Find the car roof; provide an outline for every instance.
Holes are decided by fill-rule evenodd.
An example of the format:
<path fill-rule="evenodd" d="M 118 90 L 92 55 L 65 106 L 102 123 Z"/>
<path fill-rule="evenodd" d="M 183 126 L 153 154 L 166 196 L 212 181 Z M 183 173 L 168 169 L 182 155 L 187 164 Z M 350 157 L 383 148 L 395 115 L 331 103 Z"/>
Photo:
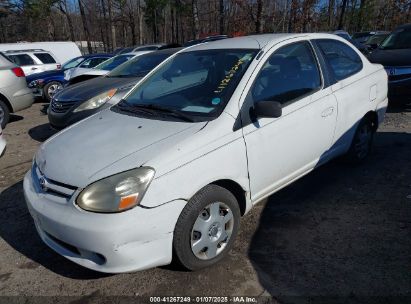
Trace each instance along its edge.
<path fill-rule="evenodd" d="M 292 38 L 305 37 L 313 39 L 318 38 L 338 39 L 335 35 L 331 34 L 321 33 L 283 33 L 281 34 L 265 34 L 245 36 L 225 39 L 203 43 L 191 46 L 186 48 L 183 52 L 188 51 L 200 50 L 213 49 L 262 49 L 267 45 L 273 43 L 278 43 Z"/>
<path fill-rule="evenodd" d="M 104 53 L 96 53 L 94 54 L 88 54 L 81 56 L 78 57 L 82 57 L 87 58 L 98 57 L 110 57 L 114 56 L 112 54 Z"/>
<path fill-rule="evenodd" d="M 409 24 L 405 24 L 400 26 L 396 28 L 396 30 L 403 29 L 408 30 L 406 31 L 411 30 L 411 23 L 407 23 Z"/>
<path fill-rule="evenodd" d="M 43 49 L 23 49 L 21 50 L 12 50 L 4 51 L 3 53 L 8 55 L 12 55 L 22 53 L 39 53 L 39 52 L 43 53 L 47 53 L 51 54 L 52 53 Z"/>

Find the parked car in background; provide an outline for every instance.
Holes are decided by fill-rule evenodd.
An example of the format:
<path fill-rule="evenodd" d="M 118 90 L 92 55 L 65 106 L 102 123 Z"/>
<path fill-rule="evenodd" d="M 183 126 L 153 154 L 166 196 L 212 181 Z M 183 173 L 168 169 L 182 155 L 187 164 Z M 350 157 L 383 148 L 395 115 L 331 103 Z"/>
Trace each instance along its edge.
<path fill-rule="evenodd" d="M 360 43 L 353 39 L 352 38 L 348 32 L 342 30 L 338 30 L 331 33 L 345 39 L 351 43 L 364 54 L 368 54 L 369 50 L 368 49 L 364 44 Z"/>
<path fill-rule="evenodd" d="M 31 106 L 34 100 L 32 92 L 27 86 L 24 72 L 21 67 L 10 61 L 8 57 L 2 53 L 0 53 L 0 127 L 4 129 L 9 120 L 10 113 L 13 113 L 22 110 Z"/>
<path fill-rule="evenodd" d="M 68 86 L 56 94 L 52 100 L 51 105 L 48 111 L 48 117 L 51 126 L 57 129 L 62 129 L 80 120 L 115 104 L 140 80 L 148 73 L 160 63 L 180 49 L 166 49 L 159 51 L 151 52 L 137 56 L 124 63 L 103 77 L 88 80 Z"/>
<path fill-rule="evenodd" d="M 2 132 L 2 128 L 0 126 L 0 157 L 4 155 L 6 147 L 6 141 L 4 137 Z"/>
<path fill-rule="evenodd" d="M 388 75 L 388 81 L 389 89 L 388 94 L 390 101 L 392 101 L 407 104 L 411 103 L 411 24 L 407 24 L 399 27 L 392 32 L 381 44 L 378 48 L 373 51 L 367 58 L 372 62 L 382 64 L 385 68 Z"/>
<path fill-rule="evenodd" d="M 81 82 L 85 80 L 94 78 L 100 76 L 102 76 L 108 73 L 118 66 L 136 56 L 139 56 L 153 51 L 138 51 L 140 52 L 129 53 L 117 55 L 101 63 L 93 68 L 87 69 L 82 69 L 72 73 L 71 77 L 68 81 L 67 85 L 69 85 Z"/>
<path fill-rule="evenodd" d="M 18 50 L 37 49 L 41 49 L 47 51 L 52 54 L 56 61 L 62 63 L 66 62 L 71 59 L 82 55 L 78 46 L 74 42 L 68 41 L 62 42 L 64 41 L 52 41 L 48 42 L 29 42 L 7 43 L 0 43 L 0 52 L 4 52 L 10 50 Z"/>
<path fill-rule="evenodd" d="M 117 104 L 70 127 L 42 144 L 37 152 L 31 169 L 24 178 L 24 196 L 40 237 L 53 250 L 74 262 L 97 271 L 113 273 L 141 270 L 170 263 L 173 257 L 189 270 L 196 270 L 220 262 L 231 249 L 239 230 L 240 220 L 254 205 L 333 158 L 342 155 L 355 162 L 363 161 L 369 153 L 374 133 L 383 119 L 387 104 L 387 75 L 381 65 L 371 63 L 345 40 L 333 34 L 300 34 L 260 35 L 215 41 L 184 49 L 161 64 L 141 81 Z"/>
<path fill-rule="evenodd" d="M 132 52 L 149 51 L 154 51 L 159 49 L 165 46 L 167 46 L 167 44 L 163 43 L 160 43 L 156 44 L 148 44 L 135 47 L 132 51 Z"/>
<path fill-rule="evenodd" d="M 183 46 L 186 47 L 194 45 L 201 43 L 209 42 L 214 41 L 216 41 L 229 38 L 227 35 L 213 35 L 215 36 L 210 36 L 200 39 L 191 40 L 185 43 Z"/>
<path fill-rule="evenodd" d="M 390 32 L 377 32 L 377 33 L 369 37 L 364 43 L 365 46 L 371 51 L 375 49 L 389 36 Z"/>
<path fill-rule="evenodd" d="M 72 78 L 82 74 L 82 73 L 86 72 L 90 69 L 95 67 L 101 63 L 113 57 L 113 55 L 109 54 L 95 54 L 90 56 L 93 56 L 89 58 L 88 58 L 82 62 L 82 63 L 75 67 L 67 70 L 64 73 L 64 77 L 65 81 L 69 81 Z"/>
<path fill-rule="evenodd" d="M 53 70 L 61 68 L 61 64 L 57 62 L 51 53 L 40 49 L 32 49 L 34 50 L 29 50 L 7 51 L 3 53 L 12 61 L 23 69 L 25 75 L 29 75 L 46 71 Z"/>
<path fill-rule="evenodd" d="M 92 55 L 87 55 L 76 57 L 70 60 L 63 64 L 60 70 L 56 70 L 39 73 L 31 75 L 26 77 L 27 81 L 28 87 L 32 89 L 35 96 L 43 97 L 46 101 L 49 101 L 56 91 L 62 88 L 67 82 L 64 77 L 64 73 L 69 70 L 77 67 L 87 62 L 88 65 L 98 64 L 98 63 L 107 59 L 109 55 L 105 54 L 90 54 Z"/>

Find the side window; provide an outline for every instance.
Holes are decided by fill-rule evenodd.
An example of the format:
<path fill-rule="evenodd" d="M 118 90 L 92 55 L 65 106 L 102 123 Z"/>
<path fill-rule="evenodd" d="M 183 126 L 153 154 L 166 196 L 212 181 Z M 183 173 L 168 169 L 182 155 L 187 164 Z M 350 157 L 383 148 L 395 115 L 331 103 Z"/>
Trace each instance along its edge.
<path fill-rule="evenodd" d="M 316 41 L 324 56 L 335 76 L 337 80 L 341 80 L 346 78 L 358 72 L 362 69 L 363 65 L 362 61 L 359 55 L 348 45 L 342 42 L 336 40 L 326 39 L 321 39 Z"/>
<path fill-rule="evenodd" d="M 36 65 L 34 64 L 36 64 L 32 58 L 29 55 L 25 54 L 20 54 L 18 55 L 9 55 L 8 57 L 16 64 L 20 66 Z"/>
<path fill-rule="evenodd" d="M 82 68 L 90 68 L 90 65 L 91 59 L 88 59 L 84 61 L 80 66 Z"/>
<path fill-rule="evenodd" d="M 56 63 L 56 62 L 52 56 L 50 54 L 46 53 L 34 53 L 34 57 L 35 55 L 42 63 L 47 64 L 51 64 Z"/>
<path fill-rule="evenodd" d="M 88 67 L 91 68 L 92 68 L 105 61 L 109 59 L 110 58 L 102 57 L 100 58 L 95 58 L 91 59 L 91 60 Z"/>
<path fill-rule="evenodd" d="M 283 104 L 288 104 L 300 97 L 308 94 L 317 90 L 321 87 L 321 79 L 319 69 L 312 48 L 308 42 L 298 42 L 283 47 L 274 52 L 266 62 L 259 73 L 251 89 L 251 92 L 254 103 L 267 100 L 277 101 Z"/>

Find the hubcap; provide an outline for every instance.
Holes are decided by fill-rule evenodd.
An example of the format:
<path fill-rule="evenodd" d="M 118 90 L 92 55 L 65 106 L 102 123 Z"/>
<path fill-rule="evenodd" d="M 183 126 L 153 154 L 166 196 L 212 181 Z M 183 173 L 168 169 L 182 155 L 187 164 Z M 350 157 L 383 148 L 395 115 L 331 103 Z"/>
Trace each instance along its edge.
<path fill-rule="evenodd" d="M 234 220 L 233 213 L 227 205 L 221 202 L 215 202 L 205 207 L 198 216 L 193 226 L 191 233 L 191 245 L 192 251 L 197 258 L 204 260 L 208 260 L 213 258 L 220 254 L 224 250 L 230 239 L 234 225 Z"/>
<path fill-rule="evenodd" d="M 47 92 L 48 92 L 49 96 L 53 96 L 61 87 L 61 85 L 59 84 L 53 84 L 51 85 L 50 85 Z"/>
<path fill-rule="evenodd" d="M 359 159 L 362 159 L 367 156 L 368 152 L 369 152 L 372 135 L 371 127 L 367 124 L 366 124 L 362 126 L 357 135 L 355 146 L 355 150 Z"/>

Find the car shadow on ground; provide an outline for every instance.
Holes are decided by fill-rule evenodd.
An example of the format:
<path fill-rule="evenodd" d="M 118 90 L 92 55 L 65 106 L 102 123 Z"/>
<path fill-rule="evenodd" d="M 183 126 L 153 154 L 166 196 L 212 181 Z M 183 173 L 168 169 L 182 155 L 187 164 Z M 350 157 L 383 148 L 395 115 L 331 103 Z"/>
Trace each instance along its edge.
<path fill-rule="evenodd" d="M 411 134 L 401 133 L 379 132 L 376 136 L 372 153 L 363 165 L 354 166 L 335 161 L 321 167 L 270 197 L 263 207 L 259 223 L 249 247 L 249 257 L 258 275 L 260 283 L 268 293 L 282 303 L 310 303 L 314 302 L 329 303 L 393 303 L 405 303 L 411 300 L 410 269 L 411 243 L 411 152 Z"/>
<path fill-rule="evenodd" d="M 54 129 L 50 126 L 51 125 L 47 123 L 31 128 L 28 132 L 29 136 L 34 140 L 38 141 L 39 142 L 43 142 L 58 132 L 59 131 Z"/>
<path fill-rule="evenodd" d="M 0 193 L 0 237 L 14 249 L 25 256 L 32 261 L 18 266 L 23 269 L 28 268 L 35 268 L 41 265 L 57 274 L 74 279 L 80 279 L 84 280 L 95 279 L 109 276 L 109 275 L 93 271 L 80 266 L 64 258 L 56 253 L 45 245 L 37 234 L 33 221 L 26 206 L 23 191 L 23 186 L 21 181 L 6 189 Z"/>
<path fill-rule="evenodd" d="M 24 117 L 16 114 L 10 114 L 9 122 L 7 123 L 12 123 L 17 122 L 24 119 Z"/>

